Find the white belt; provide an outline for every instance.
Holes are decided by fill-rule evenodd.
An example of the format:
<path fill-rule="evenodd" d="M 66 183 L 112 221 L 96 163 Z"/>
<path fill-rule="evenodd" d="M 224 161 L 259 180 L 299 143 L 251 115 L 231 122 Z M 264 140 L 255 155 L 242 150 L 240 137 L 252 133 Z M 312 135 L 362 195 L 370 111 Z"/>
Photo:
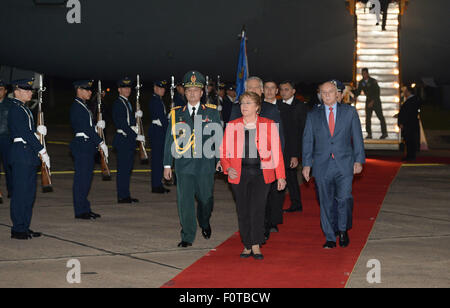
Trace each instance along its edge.
<path fill-rule="evenodd" d="M 89 135 L 88 137 L 85 133 L 76 133 L 75 137 L 84 137 L 85 139 L 89 139 Z"/>
<path fill-rule="evenodd" d="M 157 125 L 158 126 L 162 127 L 162 124 L 160 120 L 158 118 L 157 120 L 153 120 L 152 123 L 153 124 Z"/>
<path fill-rule="evenodd" d="M 27 144 L 27 142 L 22 139 L 24 138 L 14 138 L 13 142 L 16 143 L 21 142 L 25 144 Z"/>
<path fill-rule="evenodd" d="M 128 135 L 121 129 L 117 129 L 117 131 L 116 132 L 120 134 L 121 134 L 126 137 Z"/>

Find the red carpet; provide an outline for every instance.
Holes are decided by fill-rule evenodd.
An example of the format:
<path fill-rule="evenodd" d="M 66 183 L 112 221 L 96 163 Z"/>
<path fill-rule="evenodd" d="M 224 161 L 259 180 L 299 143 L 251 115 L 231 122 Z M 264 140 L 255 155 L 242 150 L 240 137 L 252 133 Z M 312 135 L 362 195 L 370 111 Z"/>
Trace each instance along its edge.
<path fill-rule="evenodd" d="M 384 161 L 369 158 L 362 175 L 355 178 L 353 189 L 354 200 L 354 210 L 353 229 L 349 231 L 350 241 L 350 247 L 327 250 L 321 248 L 325 240 L 320 228 L 319 208 L 313 183 L 301 186 L 304 213 L 293 213 L 284 215 L 284 224 L 279 226 L 280 233 L 272 233 L 269 242 L 261 248 L 265 258 L 262 262 L 252 258 L 241 260 L 239 256 L 243 249 L 238 232 L 218 247 L 207 254 L 162 287 L 189 288 L 285 288 L 318 287 L 344 287 L 362 250 L 365 245 L 389 186 L 399 170 L 400 162 Z M 290 203 L 286 200 L 285 207 Z"/>

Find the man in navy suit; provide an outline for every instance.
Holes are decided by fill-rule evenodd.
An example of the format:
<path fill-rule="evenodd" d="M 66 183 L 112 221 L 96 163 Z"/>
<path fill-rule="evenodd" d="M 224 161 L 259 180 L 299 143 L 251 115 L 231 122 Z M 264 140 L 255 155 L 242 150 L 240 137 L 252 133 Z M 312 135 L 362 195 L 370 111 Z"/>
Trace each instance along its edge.
<path fill-rule="evenodd" d="M 166 108 L 162 99 L 166 91 L 167 81 L 162 80 L 154 82 L 154 92 L 149 104 L 149 108 L 151 120 L 151 125 L 149 129 L 148 135 L 150 139 L 150 145 L 152 150 L 151 161 L 151 165 L 152 173 L 151 171 L 152 193 L 164 194 L 169 192 L 170 190 L 165 188 L 162 182 L 164 166 L 163 167 L 164 148 L 165 136 L 168 125 L 167 113 Z"/>
<path fill-rule="evenodd" d="M 96 126 L 104 128 L 105 124 L 104 121 L 98 121 L 96 124 L 92 114 L 87 105 L 87 101 L 91 98 L 92 92 L 93 80 L 80 80 L 73 83 L 76 93 L 76 97 L 70 108 L 70 118 L 71 126 L 75 135 L 71 142 L 70 147 L 74 162 L 75 175 L 74 173 L 73 193 L 74 209 L 76 219 L 90 220 L 100 218 L 99 214 L 92 212 L 90 201 L 87 199 L 92 183 L 95 159 L 95 155 L 99 148 L 101 148 L 107 159 L 108 155 L 108 148 L 103 140 L 99 136 L 96 131 Z"/>
<path fill-rule="evenodd" d="M 141 141 L 145 142 L 145 137 L 142 135 L 138 135 L 138 130 L 136 126 L 136 116 L 140 115 L 142 118 L 142 111 L 138 114 L 133 113 L 133 109 L 129 99 L 131 92 L 132 82 L 127 76 L 117 82 L 119 96 L 113 104 L 112 115 L 113 121 L 116 128 L 116 134 L 113 141 L 113 145 L 117 153 L 117 191 L 118 203 L 128 204 L 140 202 L 139 200 L 131 197 L 130 190 L 130 180 L 133 168 L 136 145 L 136 141 Z"/>
<path fill-rule="evenodd" d="M 21 240 L 25 240 L 41 236 L 41 232 L 33 232 L 30 228 L 33 207 L 36 195 L 36 168 L 40 165 L 41 159 L 50 170 L 50 159 L 45 149 L 41 144 L 36 136 L 35 120 L 30 110 L 26 104 L 31 100 L 34 80 L 32 79 L 24 79 L 11 82 L 14 93 L 13 104 L 8 113 L 8 127 L 13 144 L 10 146 L 9 163 L 11 167 L 13 184 L 12 182 L 11 211 L 11 218 L 13 225 L 11 229 L 11 238 Z M 38 126 L 38 132 L 45 135 L 47 130 L 45 126 Z"/>
<path fill-rule="evenodd" d="M 307 182 L 310 178 L 312 168 L 312 175 L 315 179 L 316 187 L 319 197 L 321 226 L 326 238 L 326 242 L 323 247 L 327 249 L 336 247 L 336 239 L 338 235 L 340 247 L 346 247 L 349 243 L 348 231 L 352 226 L 352 213 L 353 207 L 352 186 L 353 176 L 362 172 L 365 161 L 364 145 L 360 121 L 356 109 L 351 106 L 337 103 L 338 90 L 335 83 L 327 82 L 321 85 L 320 90 L 323 103 L 312 110 L 307 116 L 306 125 L 303 137 L 303 153 L 302 157 L 303 169 L 302 173 Z M 338 233 L 333 227 L 333 208 L 337 205 L 338 216 Z"/>

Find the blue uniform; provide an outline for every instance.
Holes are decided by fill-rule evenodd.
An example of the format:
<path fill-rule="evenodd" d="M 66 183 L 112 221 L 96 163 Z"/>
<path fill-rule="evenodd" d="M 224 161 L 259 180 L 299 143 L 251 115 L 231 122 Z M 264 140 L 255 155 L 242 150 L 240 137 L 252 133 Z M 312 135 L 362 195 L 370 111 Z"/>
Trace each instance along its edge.
<path fill-rule="evenodd" d="M 9 165 L 9 154 L 11 146 L 11 138 L 8 127 L 8 114 L 10 109 L 14 104 L 10 99 L 4 98 L 0 103 L 0 159 L 4 169 L 6 177 L 6 183 L 7 187 L 8 195 L 11 195 L 12 191 L 12 184 L 11 169 Z"/>
<path fill-rule="evenodd" d="M 113 106 L 112 115 L 113 121 L 117 131 L 113 141 L 113 146 L 117 153 L 117 195 L 119 200 L 122 199 L 130 198 L 130 180 L 133 167 L 136 145 L 136 140 L 137 134 L 131 127 L 136 126 L 136 121 L 131 104 L 125 97 L 121 96 L 114 102 Z"/>
<path fill-rule="evenodd" d="M 79 216 L 91 212 L 90 202 L 87 199 L 92 181 L 94 166 L 94 160 L 98 145 L 103 141 L 96 132 L 93 117 L 85 102 L 79 98 L 76 98 L 71 107 L 70 112 L 70 119 L 72 128 L 75 136 L 70 145 L 71 150 L 74 160 L 74 167 L 75 171 L 73 187 L 73 196 L 75 216 Z"/>
<path fill-rule="evenodd" d="M 152 98 L 149 103 L 149 108 L 151 120 L 152 122 L 148 133 L 150 140 L 150 144 L 152 152 L 151 159 L 151 166 L 152 172 L 151 179 L 153 188 L 162 187 L 163 167 L 164 146 L 165 140 L 165 136 L 168 125 L 167 113 L 163 102 L 160 96 L 153 94 Z"/>
<path fill-rule="evenodd" d="M 36 191 L 36 168 L 40 165 L 39 152 L 44 149 L 35 135 L 35 125 L 32 113 L 26 105 L 19 100 L 15 99 L 8 113 L 8 126 L 13 143 L 10 150 L 9 162 L 11 167 L 13 180 L 12 187 L 13 189 L 11 199 L 11 219 L 13 223 L 12 232 L 28 233 L 32 215 L 32 210 L 35 199 Z"/>

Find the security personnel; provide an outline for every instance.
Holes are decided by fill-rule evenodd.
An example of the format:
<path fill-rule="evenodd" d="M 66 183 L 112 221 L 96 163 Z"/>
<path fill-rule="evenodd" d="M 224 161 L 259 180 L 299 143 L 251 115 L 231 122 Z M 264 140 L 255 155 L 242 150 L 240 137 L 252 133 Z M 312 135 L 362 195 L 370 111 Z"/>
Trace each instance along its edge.
<path fill-rule="evenodd" d="M 149 128 L 150 145 L 152 150 L 151 161 L 151 170 L 152 193 L 157 193 L 162 194 L 167 193 L 171 190 L 165 188 L 162 183 L 163 173 L 163 163 L 164 149 L 165 135 L 167 130 L 168 124 L 166 108 L 162 99 L 166 91 L 167 81 L 163 80 L 154 82 L 154 92 L 149 104 L 149 108 L 151 120 L 151 125 Z"/>
<path fill-rule="evenodd" d="M 202 234 L 205 239 L 209 239 L 211 235 L 210 219 L 213 207 L 213 199 L 214 177 L 218 160 L 214 155 L 206 156 L 204 150 L 209 148 L 205 144 L 212 136 L 203 134 L 203 129 L 222 132 L 219 114 L 215 105 L 204 105 L 200 103 L 205 83 L 205 77 L 197 71 L 190 71 L 183 78 L 188 104 L 184 107 L 174 107 L 170 113 L 169 124 L 166 135 L 164 154 L 164 176 L 166 180 L 170 180 L 172 176 L 172 164 L 175 159 L 175 171 L 177 178 L 177 200 L 179 216 L 182 228 L 181 235 L 181 241 L 177 246 L 182 247 L 192 246 L 195 239 L 197 227 L 197 221 L 202 230 Z M 195 208 L 195 197 L 198 201 L 197 216 Z M 210 144 L 209 149 L 218 150 L 212 149 Z"/>
<path fill-rule="evenodd" d="M 137 114 L 133 113 L 133 109 L 131 104 L 128 99 L 131 94 L 132 82 L 127 76 L 117 82 L 119 96 L 113 104 L 112 115 L 113 121 L 116 128 L 116 133 L 113 142 L 113 146 L 117 154 L 117 177 L 116 182 L 118 203 L 136 203 L 140 200 L 131 197 L 130 190 L 130 179 L 133 168 L 136 145 L 136 140 L 145 142 L 145 137 L 142 135 L 138 135 L 138 130 L 136 126 L 136 118 Z M 142 112 L 140 114 L 142 118 Z"/>
<path fill-rule="evenodd" d="M 382 103 L 380 97 L 380 88 L 377 82 L 374 78 L 370 77 L 368 68 L 363 68 L 362 73 L 363 79 L 359 82 L 358 87 L 353 93 L 354 93 L 356 97 L 360 95 L 363 90 L 367 98 L 366 101 L 366 129 L 367 135 L 366 139 L 372 139 L 371 121 L 373 110 L 375 112 L 380 122 L 382 133 L 380 139 L 385 139 L 388 137 L 386 124 L 382 109 Z"/>
<path fill-rule="evenodd" d="M 73 195 L 75 218 L 87 220 L 100 218 L 101 216 L 91 211 L 91 205 L 87 198 L 91 186 L 93 175 L 95 155 L 99 148 L 102 149 L 106 157 L 108 157 L 108 149 L 106 145 L 96 132 L 94 120 L 91 112 L 88 108 L 86 102 L 92 97 L 92 92 L 93 80 L 81 80 L 73 83 L 76 93 L 76 97 L 70 109 L 70 119 L 72 128 L 75 135 L 70 145 L 71 150 L 74 160 L 74 167 L 75 171 L 73 189 Z M 100 127 L 104 127 L 105 123 L 100 121 L 96 124 Z"/>
<path fill-rule="evenodd" d="M 9 154 L 11 146 L 11 139 L 8 128 L 8 113 L 10 109 L 14 104 L 11 100 L 7 98 L 7 84 L 2 80 L 0 80 L 0 161 L 3 165 L 3 168 L 5 172 L 8 197 L 9 198 L 12 192 L 12 186 L 11 169 L 8 162 Z M 4 202 L 0 194 L 0 196 L 0 203 Z"/>
<path fill-rule="evenodd" d="M 182 82 L 176 85 L 176 92 L 174 95 L 174 99 L 175 107 L 180 107 L 178 106 L 184 107 L 186 104 L 185 94 L 185 90 L 183 86 Z"/>
<path fill-rule="evenodd" d="M 32 210 L 35 199 L 36 191 L 36 169 L 41 163 L 40 158 L 45 162 L 48 168 L 50 168 L 50 159 L 45 149 L 39 141 L 36 135 L 35 124 L 33 116 L 26 103 L 30 101 L 33 95 L 32 88 L 34 81 L 33 79 L 24 79 L 11 82 L 14 93 L 13 105 L 10 109 L 8 115 L 8 126 L 13 143 L 11 147 L 9 164 L 11 165 L 13 184 L 12 182 L 11 211 L 11 218 L 13 225 L 11 232 L 11 238 L 15 239 L 24 240 L 31 238 L 40 237 L 41 233 L 29 230 L 32 216 Z M 45 133 L 45 126 L 41 126 L 39 132 Z"/>

